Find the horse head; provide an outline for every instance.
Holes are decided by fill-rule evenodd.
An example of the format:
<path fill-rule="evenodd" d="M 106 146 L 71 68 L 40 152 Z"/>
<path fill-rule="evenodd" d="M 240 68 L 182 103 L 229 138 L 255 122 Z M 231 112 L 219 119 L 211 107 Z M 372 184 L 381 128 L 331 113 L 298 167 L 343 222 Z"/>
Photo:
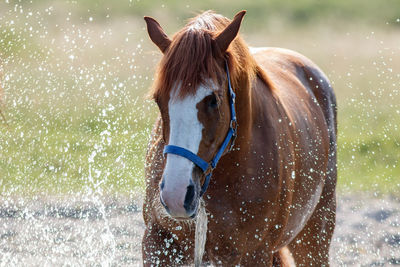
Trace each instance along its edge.
<path fill-rule="evenodd" d="M 230 84 L 229 71 L 227 60 L 227 53 L 229 46 L 238 33 L 245 10 L 237 14 L 231 22 L 221 16 L 221 29 L 215 29 L 213 25 L 208 25 L 206 20 L 190 23 L 171 39 L 166 35 L 158 22 L 152 18 L 145 17 L 150 38 L 159 48 L 163 54 L 154 88 L 153 96 L 160 110 L 163 127 L 163 137 L 167 145 L 165 151 L 166 161 L 160 185 L 160 200 L 168 213 L 175 219 L 190 219 L 196 216 L 199 205 L 199 200 L 207 187 L 212 170 L 221 156 L 229 150 L 229 144 L 233 144 L 232 135 L 236 134 L 232 121 L 236 122 L 234 111 L 234 94 Z"/>

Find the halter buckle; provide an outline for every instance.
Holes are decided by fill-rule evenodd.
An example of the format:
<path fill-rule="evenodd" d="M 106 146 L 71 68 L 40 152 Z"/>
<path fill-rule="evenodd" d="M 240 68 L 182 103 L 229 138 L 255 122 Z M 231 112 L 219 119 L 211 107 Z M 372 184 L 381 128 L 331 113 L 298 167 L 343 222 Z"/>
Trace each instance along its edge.
<path fill-rule="evenodd" d="M 206 171 L 205 171 L 202 173 L 206 176 L 213 172 L 213 169 L 214 171 L 215 167 L 213 167 L 211 163 L 210 163 Z"/>
<path fill-rule="evenodd" d="M 229 152 L 232 151 L 235 143 L 235 140 L 237 136 L 237 125 L 238 125 L 236 120 L 231 120 L 230 123 L 230 127 L 233 131 L 232 137 L 231 138 L 231 142 L 229 150 Z"/>

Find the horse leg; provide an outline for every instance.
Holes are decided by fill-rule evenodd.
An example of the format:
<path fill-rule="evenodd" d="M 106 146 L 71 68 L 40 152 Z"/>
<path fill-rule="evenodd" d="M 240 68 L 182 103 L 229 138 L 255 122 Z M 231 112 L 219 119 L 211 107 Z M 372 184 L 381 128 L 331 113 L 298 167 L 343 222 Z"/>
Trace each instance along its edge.
<path fill-rule="evenodd" d="M 273 254 L 273 267 L 296 267 L 293 256 L 287 246 L 285 246 L 278 251 Z"/>
<path fill-rule="evenodd" d="M 268 251 L 266 246 L 265 245 L 251 252 L 249 252 L 241 256 L 239 264 L 235 263 L 226 264 L 226 266 L 238 266 L 236 265 L 243 266 L 267 266 L 271 267 L 275 266 L 274 263 L 274 256 L 272 252 Z M 279 266 L 281 265 L 276 265 Z"/>
<path fill-rule="evenodd" d="M 167 260 L 162 252 L 163 252 L 162 243 L 162 233 L 155 227 L 150 227 L 145 230 L 142 241 L 142 254 L 143 266 L 160 266 L 167 265 Z"/>
<path fill-rule="evenodd" d="M 193 246 L 191 245 L 195 241 L 191 240 L 177 240 L 176 236 L 160 227 L 159 225 L 154 224 L 150 227 L 146 227 L 142 241 L 142 248 L 143 266 L 180 266 L 189 264 L 193 262 Z"/>
<path fill-rule="evenodd" d="M 303 229 L 288 246 L 291 253 L 292 253 L 296 266 L 329 266 L 329 249 L 335 225 L 336 215 L 336 204 L 335 189 L 334 185 L 328 183 L 325 186 L 320 200 L 313 214 Z"/>

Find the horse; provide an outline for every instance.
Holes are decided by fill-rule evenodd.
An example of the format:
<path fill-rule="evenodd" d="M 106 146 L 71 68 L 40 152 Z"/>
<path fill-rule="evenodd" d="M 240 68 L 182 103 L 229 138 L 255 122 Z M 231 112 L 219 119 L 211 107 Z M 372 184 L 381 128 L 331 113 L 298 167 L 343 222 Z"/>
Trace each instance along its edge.
<path fill-rule="evenodd" d="M 198 214 L 203 207 L 208 220 L 204 253 L 201 257 L 202 263 L 223 266 L 329 266 L 329 249 L 335 225 L 337 168 L 336 164 L 337 106 L 334 92 L 327 77 L 311 60 L 296 52 L 281 48 L 252 48 L 245 43 L 238 33 L 246 11 L 238 12 L 232 20 L 208 10 L 191 20 L 170 39 L 157 21 L 150 17 L 144 17 L 149 37 L 162 53 L 150 94 L 158 106 L 160 113 L 152 131 L 145 162 L 146 189 L 143 210 L 145 229 L 142 241 L 143 266 L 178 266 L 194 264 L 195 227 Z"/>

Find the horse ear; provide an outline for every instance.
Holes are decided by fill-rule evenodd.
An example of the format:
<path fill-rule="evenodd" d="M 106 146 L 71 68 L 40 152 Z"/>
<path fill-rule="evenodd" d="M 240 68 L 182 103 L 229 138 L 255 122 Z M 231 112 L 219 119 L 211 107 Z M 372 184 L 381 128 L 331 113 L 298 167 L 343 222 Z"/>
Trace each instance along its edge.
<path fill-rule="evenodd" d="M 146 21 L 148 33 L 150 38 L 159 48 L 164 54 L 171 42 L 171 41 L 165 33 L 159 23 L 154 19 L 150 17 L 145 16 L 144 19 Z"/>
<path fill-rule="evenodd" d="M 237 13 L 232 21 L 215 39 L 216 42 L 221 52 L 225 52 L 228 48 L 230 44 L 235 38 L 237 35 L 244 15 L 245 15 L 246 11 L 244 10 Z"/>

